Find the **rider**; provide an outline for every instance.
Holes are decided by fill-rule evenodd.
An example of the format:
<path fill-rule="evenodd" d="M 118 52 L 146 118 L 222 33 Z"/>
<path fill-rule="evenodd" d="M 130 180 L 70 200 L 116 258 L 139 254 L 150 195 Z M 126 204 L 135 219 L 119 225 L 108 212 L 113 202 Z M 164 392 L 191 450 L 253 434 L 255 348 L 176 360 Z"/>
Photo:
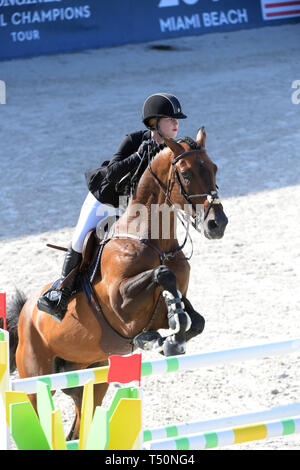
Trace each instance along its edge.
<path fill-rule="evenodd" d="M 129 134 L 128 133 L 110 162 L 104 162 L 100 168 L 86 172 L 85 174 L 89 192 L 83 204 L 70 246 L 67 251 L 63 265 L 61 276 L 39 299 L 37 303 L 38 308 L 54 317 L 57 321 L 61 321 L 65 314 L 69 300 L 73 290 L 76 276 L 70 274 L 81 262 L 84 239 L 88 232 L 104 221 L 108 216 L 118 214 L 118 199 L 119 195 L 116 191 L 116 185 L 125 175 L 136 170 L 143 159 L 151 148 L 164 143 L 163 137 L 175 138 L 178 131 L 178 119 L 187 118 L 182 112 L 180 103 L 176 96 L 166 93 L 158 93 L 150 96 L 144 102 L 142 113 L 142 120 L 147 129 Z M 116 207 L 114 211 L 112 206 Z"/>

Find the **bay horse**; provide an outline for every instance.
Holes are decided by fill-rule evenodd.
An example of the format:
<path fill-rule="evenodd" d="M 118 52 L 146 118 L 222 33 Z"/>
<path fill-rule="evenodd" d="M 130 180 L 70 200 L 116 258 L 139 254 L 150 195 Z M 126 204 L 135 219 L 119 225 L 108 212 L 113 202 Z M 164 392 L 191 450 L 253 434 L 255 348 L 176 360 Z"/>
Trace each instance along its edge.
<path fill-rule="evenodd" d="M 72 296 L 64 319 L 60 324 L 46 313 L 39 311 L 36 305 L 38 298 L 51 284 L 46 286 L 26 300 L 19 299 L 19 305 L 8 322 L 17 324 L 18 334 L 11 326 L 12 344 L 11 356 L 15 362 L 20 378 L 43 375 L 107 365 L 110 354 L 127 354 L 138 348 L 157 351 L 166 356 L 184 354 L 186 342 L 204 330 L 204 318 L 194 310 L 186 296 L 189 282 L 190 267 L 176 236 L 176 220 L 179 213 L 183 214 L 187 206 L 191 209 L 189 216 L 197 229 L 196 221 L 200 214 L 199 207 L 203 209 L 202 225 L 204 235 L 211 240 L 222 238 L 228 221 L 217 193 L 216 178 L 217 167 L 208 156 L 205 148 L 206 136 L 203 127 L 197 133 L 196 142 L 188 138 L 180 142 L 165 138 L 166 147 L 151 160 L 142 175 L 124 213 L 115 223 L 103 247 L 99 266 L 93 287 L 102 314 L 97 317 L 83 290 L 79 291 Z M 77 439 L 79 434 L 82 393 L 82 387 L 62 390 L 74 399 L 76 416 L 68 439 Z M 153 207 L 165 206 L 172 208 L 168 236 L 162 233 L 162 215 L 154 215 Z M 108 384 L 94 384 L 94 406 L 100 406 L 108 388 Z M 36 408 L 36 395 L 30 395 L 30 400 Z"/>

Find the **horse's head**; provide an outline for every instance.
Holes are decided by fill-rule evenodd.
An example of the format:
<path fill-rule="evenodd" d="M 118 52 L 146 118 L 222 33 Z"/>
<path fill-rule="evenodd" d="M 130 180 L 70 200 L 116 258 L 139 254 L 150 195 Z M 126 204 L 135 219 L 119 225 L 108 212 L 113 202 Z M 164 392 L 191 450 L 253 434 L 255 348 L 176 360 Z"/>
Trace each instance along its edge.
<path fill-rule="evenodd" d="M 172 150 L 173 154 L 172 165 L 174 177 L 172 187 L 170 184 L 170 199 L 184 210 L 191 213 L 194 221 L 194 225 L 197 229 L 200 222 L 203 227 L 204 235 L 210 239 L 218 239 L 223 237 L 228 220 L 223 210 L 223 207 L 218 196 L 216 181 L 217 166 L 212 161 L 207 154 L 205 149 L 206 141 L 206 134 L 203 126 L 199 129 L 195 142 L 191 139 L 187 138 L 180 142 L 170 139 L 165 139 L 166 145 Z"/>

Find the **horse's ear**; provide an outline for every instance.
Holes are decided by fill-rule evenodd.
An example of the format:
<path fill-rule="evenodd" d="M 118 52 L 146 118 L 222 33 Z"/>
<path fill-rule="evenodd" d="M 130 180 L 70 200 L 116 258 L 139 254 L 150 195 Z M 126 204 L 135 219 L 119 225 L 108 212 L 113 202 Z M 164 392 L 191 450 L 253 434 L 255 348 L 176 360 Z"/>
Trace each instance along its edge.
<path fill-rule="evenodd" d="M 205 127 L 203 126 L 198 130 L 197 134 L 196 139 L 197 144 L 204 148 L 206 147 L 206 134 Z"/>
<path fill-rule="evenodd" d="M 167 146 L 171 149 L 175 156 L 176 157 L 183 153 L 185 150 L 183 146 L 182 146 L 177 142 L 173 139 L 164 138 L 164 141 Z"/>

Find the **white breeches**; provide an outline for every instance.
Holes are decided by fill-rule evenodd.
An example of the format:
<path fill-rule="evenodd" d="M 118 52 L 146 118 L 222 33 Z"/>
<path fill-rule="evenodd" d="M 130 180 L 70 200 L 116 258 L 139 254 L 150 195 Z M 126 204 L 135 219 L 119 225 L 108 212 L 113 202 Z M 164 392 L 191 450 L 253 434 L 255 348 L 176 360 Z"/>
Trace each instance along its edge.
<path fill-rule="evenodd" d="M 109 216 L 114 216 L 119 214 L 119 210 L 111 206 L 100 203 L 93 195 L 93 194 L 89 192 L 83 204 L 75 230 L 73 235 L 72 242 L 72 249 L 79 253 L 82 253 L 83 244 L 86 236 L 89 231 L 96 228 L 98 224 Z"/>

